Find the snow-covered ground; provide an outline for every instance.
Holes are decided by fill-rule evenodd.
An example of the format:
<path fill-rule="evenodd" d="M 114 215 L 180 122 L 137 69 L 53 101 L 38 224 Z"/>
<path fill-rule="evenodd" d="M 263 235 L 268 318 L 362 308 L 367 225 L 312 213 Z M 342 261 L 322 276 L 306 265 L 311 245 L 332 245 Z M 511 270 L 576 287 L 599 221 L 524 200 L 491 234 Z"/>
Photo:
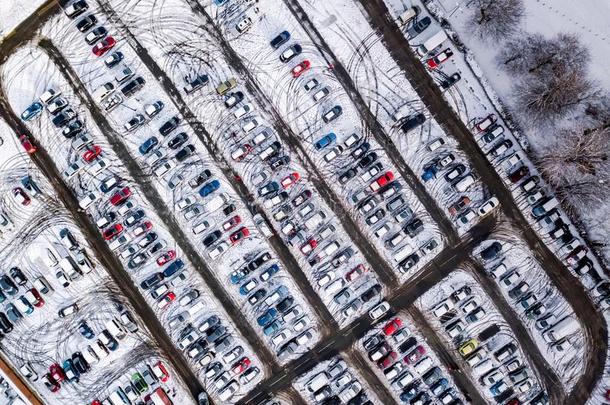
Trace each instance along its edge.
<path fill-rule="evenodd" d="M 12 295 L 4 288 L 1 294 L 5 312 L 13 325 L 13 331 L 3 333 L 2 349 L 15 368 L 49 404 L 84 402 L 90 403 L 94 399 L 104 399 L 119 383 L 125 386 L 133 373 L 161 361 L 165 364 L 171 377 L 168 383 L 154 383 L 172 393 L 173 400 L 190 403 L 185 386 L 166 359 L 162 359 L 143 322 L 132 310 L 118 287 L 92 253 L 85 238 L 80 232 L 48 182 L 35 167 L 5 122 L 0 122 L 0 136 L 3 140 L 0 150 L 0 174 L 2 178 L 1 215 L 10 222 L 3 224 L 0 242 L 0 257 L 9 275 L 8 267 L 19 268 L 27 279 L 24 284 L 17 283 L 18 291 Z M 121 313 L 128 313 L 135 323 L 125 330 L 125 335 L 112 335 L 119 347 L 99 351 L 99 360 L 91 355 L 89 362 L 90 370 L 82 374 L 78 383 L 63 381 L 58 393 L 51 393 L 42 381 L 51 364 L 56 363 L 62 366 L 77 352 L 85 353 L 97 340 L 113 319 L 121 326 Z M 25 313 L 23 305 L 18 303 L 25 291 L 35 288 L 43 301 L 42 307 L 34 307 L 30 314 Z M 64 286 L 56 274 L 66 276 L 57 262 L 66 258 L 79 268 L 80 276 L 69 275 L 68 285 Z M 14 187 L 21 187 L 32 201 L 27 205 L 18 204 L 12 194 Z M 60 236 L 60 231 L 68 229 L 79 244 L 70 250 Z M 84 321 L 95 335 L 87 339 L 78 331 Z M 38 187 L 38 191 L 27 190 L 20 181 L 26 176 Z M 63 316 L 57 312 L 75 303 L 78 307 L 75 313 Z M 29 367 L 32 375 L 27 376 L 24 367 Z"/>
<path fill-rule="evenodd" d="M 403 402 L 400 398 L 403 391 L 409 391 L 410 387 L 419 386 L 421 395 L 427 395 L 431 398 L 437 398 L 444 403 L 458 399 L 464 401 L 463 397 L 453 380 L 433 349 L 429 346 L 424 336 L 417 328 L 417 323 L 406 313 L 401 313 L 384 324 L 378 324 L 370 330 L 358 342 L 357 347 L 368 360 L 370 366 L 398 402 Z M 386 366 L 382 368 L 377 365 L 377 361 L 384 360 L 373 357 L 381 346 L 388 347 L 390 351 L 397 355 L 397 359 Z M 397 320 L 401 324 L 389 333 L 385 332 L 386 327 Z M 429 366 L 422 371 L 418 365 L 430 362 Z M 440 373 L 434 377 L 427 376 L 437 374 L 437 369 Z M 425 383 L 419 379 L 426 380 Z M 420 395 L 419 393 L 411 396 Z"/>
<path fill-rule="evenodd" d="M 490 388 L 495 384 L 502 380 L 513 388 L 515 394 L 521 400 L 531 399 L 539 394 L 542 387 L 536 370 L 532 368 L 528 356 L 521 347 L 518 341 L 492 301 L 473 278 L 462 269 L 454 272 L 420 297 L 416 304 L 430 323 L 439 333 L 446 345 L 456 350 L 456 356 L 463 359 L 462 367 L 469 372 L 470 378 L 482 395 L 490 401 L 494 401 L 494 396 Z M 523 367 L 527 370 L 530 384 L 524 384 L 522 393 L 510 381 L 508 374 Z M 476 353 L 482 354 L 480 360 L 473 360 L 477 355 L 473 353 L 463 356 L 458 352 L 471 339 L 475 340 L 478 349 Z M 513 353 L 506 357 L 497 356 L 506 345 L 514 346 Z M 484 311 L 473 320 L 472 315 L 480 309 Z M 439 310 L 443 305 L 448 305 L 446 314 Z M 498 372 L 493 382 L 490 377 Z M 505 395 L 504 401 L 511 396 Z"/>
<path fill-rule="evenodd" d="M 336 395 L 345 403 L 357 396 L 361 397 L 362 401 L 356 403 L 365 403 L 367 398 L 375 404 L 381 404 L 379 400 L 359 373 L 357 368 L 354 368 L 350 361 L 349 356 L 337 356 L 333 358 L 319 363 L 313 368 L 296 378 L 293 382 L 293 386 L 306 402 L 312 404 L 320 403 L 325 399 Z"/>
<path fill-rule="evenodd" d="M 530 333 L 542 353 L 569 390 L 574 384 L 583 372 L 585 354 L 588 349 L 582 327 L 562 341 L 549 343 L 543 338 L 544 332 L 566 317 L 577 319 L 572 308 L 554 285 L 541 266 L 529 251 L 523 242 L 513 237 L 498 239 L 490 239 L 473 250 L 473 255 L 478 258 L 489 272 L 501 265 L 505 266 L 506 272 L 502 275 L 498 272 L 499 277 L 492 277 L 498 284 L 502 293 Z M 496 241 L 502 244 L 501 254 L 491 260 L 483 260 L 479 253 Z M 546 320 L 546 324 L 540 324 L 540 320 Z"/>
<path fill-rule="evenodd" d="M 24 1 L 14 0 L 2 0 L 0 3 L 0 43 L 2 42 L 2 38 L 7 35 L 20 23 L 47 1 L 48 0 L 28 0 Z"/>
<path fill-rule="evenodd" d="M 147 244 L 143 251 L 144 235 L 135 236 L 134 231 L 135 225 L 125 234 L 136 243 L 132 245 L 149 260 L 145 264 L 130 270 L 133 282 L 139 287 L 141 282 L 161 270 L 152 256 L 156 256 L 168 250 L 155 247 L 164 245 L 175 252 L 176 257 L 184 262 L 183 278 L 174 276 L 170 283 L 165 283 L 165 294 L 174 293 L 176 302 L 187 293 L 199 294 L 190 304 L 171 303 L 167 309 L 161 309 L 160 301 L 152 297 L 147 289 L 141 289 L 144 296 L 154 310 L 161 321 L 177 341 L 179 330 L 168 326 L 171 319 L 189 309 L 194 309 L 185 315 L 194 325 L 200 325 L 212 315 L 218 315 L 229 336 L 235 337 L 235 343 L 222 352 L 228 352 L 233 346 L 241 345 L 245 356 L 251 359 L 253 367 L 263 368 L 258 360 L 243 338 L 238 335 L 221 305 L 213 295 L 201 277 L 181 252 L 173 238 L 149 205 L 142 197 L 142 193 L 114 152 L 107 140 L 61 75 L 45 54 L 39 48 L 25 47 L 14 53 L 4 67 L 3 80 L 10 104 L 17 112 L 21 111 L 47 88 L 59 89 L 86 124 L 89 135 L 103 152 L 102 157 L 108 164 L 107 168 L 94 172 L 92 164 L 81 170 L 67 182 L 80 201 L 87 193 L 96 193 L 98 201 L 87 209 L 95 221 L 109 212 L 116 212 L 107 201 L 108 197 L 99 191 L 100 182 L 113 176 L 119 179 L 123 186 L 128 185 L 132 193 L 130 201 L 121 208 L 126 210 L 130 204 L 133 208 L 131 212 L 142 209 L 146 217 L 152 224 L 152 231 L 156 236 L 156 240 Z M 82 148 L 79 152 L 74 145 L 75 139 L 65 139 L 51 123 L 50 114 L 44 112 L 28 124 L 30 129 L 37 139 L 53 157 L 60 171 L 67 169 L 70 164 L 81 160 Z M 203 375 L 207 366 L 199 364 L 199 355 L 196 360 L 191 360 L 194 369 L 201 374 L 202 383 L 214 394 L 219 388 Z M 241 386 L 235 398 L 239 397 L 264 377 L 265 371 L 261 370 L 253 381 Z M 195 307 L 198 302 L 206 303 L 207 310 L 205 314 Z M 130 254 L 120 257 L 129 269 Z M 38 81 L 32 81 L 30 77 L 37 77 Z M 154 254 L 149 252 L 153 248 L 157 250 Z"/>

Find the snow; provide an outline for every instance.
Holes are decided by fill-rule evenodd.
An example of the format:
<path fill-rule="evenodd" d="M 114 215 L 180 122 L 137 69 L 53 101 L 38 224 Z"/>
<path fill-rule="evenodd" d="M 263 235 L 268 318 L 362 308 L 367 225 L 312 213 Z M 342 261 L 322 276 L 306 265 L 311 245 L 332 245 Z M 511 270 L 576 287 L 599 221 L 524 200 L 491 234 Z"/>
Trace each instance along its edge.
<path fill-rule="evenodd" d="M 9 35 L 12 30 L 42 5 L 49 0 L 28 0 L 24 1 L 16 0 L 2 0 L 0 3 L 0 44 L 4 36 Z"/>

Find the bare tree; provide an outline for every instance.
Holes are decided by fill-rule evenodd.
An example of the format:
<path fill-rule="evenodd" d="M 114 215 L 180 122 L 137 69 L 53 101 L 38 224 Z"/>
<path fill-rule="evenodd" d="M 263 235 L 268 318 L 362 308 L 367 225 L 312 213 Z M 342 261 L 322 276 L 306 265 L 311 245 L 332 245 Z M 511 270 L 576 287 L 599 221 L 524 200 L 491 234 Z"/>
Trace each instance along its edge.
<path fill-rule="evenodd" d="M 581 209 L 606 200 L 610 195 L 610 129 L 605 123 L 597 127 L 587 129 L 580 127 L 564 129 L 559 132 L 554 143 L 546 147 L 538 161 L 543 175 L 556 190 L 559 197 L 568 201 L 570 205 Z"/>
<path fill-rule="evenodd" d="M 574 34 L 561 33 L 552 38 L 546 38 L 542 35 L 537 33 L 510 39 L 502 48 L 497 58 L 498 65 L 510 73 L 521 74 L 540 75 L 555 74 L 569 69 L 583 71 L 590 60 L 589 52 Z"/>
<path fill-rule="evenodd" d="M 467 21 L 470 27 L 473 27 L 475 34 L 482 39 L 493 41 L 504 38 L 513 34 L 518 28 L 522 19 L 525 14 L 524 6 L 522 0 L 474 0 L 468 5 L 472 8 L 472 12 Z"/>

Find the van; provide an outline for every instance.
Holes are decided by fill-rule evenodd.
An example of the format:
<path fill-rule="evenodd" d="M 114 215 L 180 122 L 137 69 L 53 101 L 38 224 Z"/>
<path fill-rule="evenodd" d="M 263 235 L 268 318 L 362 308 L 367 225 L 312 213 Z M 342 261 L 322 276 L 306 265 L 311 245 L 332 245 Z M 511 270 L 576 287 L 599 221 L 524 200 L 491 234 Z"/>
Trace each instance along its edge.
<path fill-rule="evenodd" d="M 334 294 L 340 290 L 345 286 L 345 281 L 343 278 L 339 278 L 330 284 L 324 289 L 325 293 L 332 294 Z"/>
<path fill-rule="evenodd" d="M 535 218 L 539 218 L 545 215 L 553 209 L 557 207 L 559 205 L 559 201 L 555 198 L 553 197 L 548 199 L 544 202 L 539 204 L 532 208 L 532 214 Z"/>
<path fill-rule="evenodd" d="M 91 206 L 98 198 L 94 193 L 89 193 L 79 200 L 79 207 L 84 210 L 85 210 Z"/>
<path fill-rule="evenodd" d="M 199 301 L 193 305 L 187 310 L 190 315 L 194 318 L 194 317 L 205 309 L 206 309 L 207 305 L 205 302 L 200 300 L 201 301 Z"/>
<path fill-rule="evenodd" d="M 63 271 L 67 274 L 70 279 L 73 280 L 81 276 L 82 274 L 80 270 L 76 264 L 72 259 L 71 257 L 67 257 L 60 260 L 59 265 Z"/>
<path fill-rule="evenodd" d="M 40 102 L 46 105 L 52 101 L 60 95 L 61 95 L 61 92 L 58 92 L 53 89 L 47 89 L 39 98 Z"/>
<path fill-rule="evenodd" d="M 396 262 L 400 262 L 403 260 L 412 253 L 413 253 L 413 248 L 409 245 L 405 245 L 395 253 L 394 252 L 393 258 Z"/>
<path fill-rule="evenodd" d="M 309 380 L 306 384 L 307 389 L 311 392 L 316 392 L 323 387 L 328 383 L 328 374 L 325 372 L 321 372 Z"/>
<path fill-rule="evenodd" d="M 440 30 L 429 38 L 422 44 L 418 46 L 417 50 L 418 54 L 422 57 L 431 52 L 442 44 L 447 39 L 447 35 L 444 30 Z"/>
<path fill-rule="evenodd" d="M 433 362 L 431 358 L 430 357 L 426 357 L 414 365 L 414 369 L 420 376 L 422 375 L 433 366 Z"/>
<path fill-rule="evenodd" d="M 108 331 L 115 339 L 120 340 L 121 340 L 126 337 L 126 333 L 122 325 L 117 322 L 116 320 L 112 319 L 106 323 L 105 326 Z"/>
<path fill-rule="evenodd" d="M 580 328 L 579 323 L 572 317 L 568 316 L 557 323 L 547 331 L 543 333 L 543 337 L 547 343 L 553 343 L 558 341 L 564 338 L 577 332 Z"/>
<path fill-rule="evenodd" d="M 210 228 L 210 224 L 207 220 L 203 220 L 192 228 L 192 232 L 196 235 L 200 234 L 201 233 Z"/>
<path fill-rule="evenodd" d="M 490 359 L 486 359 L 473 367 L 473 371 L 477 378 L 485 374 L 494 368 L 493 363 Z"/>
<path fill-rule="evenodd" d="M 419 7 L 417 6 L 412 6 L 403 12 L 398 18 L 398 22 L 401 26 L 406 24 L 418 15 L 419 15 L 420 11 Z"/>
<path fill-rule="evenodd" d="M 340 246 L 338 242 L 334 241 L 327 245 L 322 249 L 318 255 L 318 259 L 322 259 L 334 253 L 338 250 Z"/>
<path fill-rule="evenodd" d="M 67 180 L 71 179 L 71 178 L 79 172 L 84 166 L 84 164 L 82 160 L 78 160 L 72 164 L 67 168 L 63 171 L 63 177 Z"/>
<path fill-rule="evenodd" d="M 312 230 L 316 229 L 319 225 L 326 217 L 326 216 L 323 211 L 319 211 L 319 212 L 315 214 L 307 220 L 304 224 L 307 229 Z"/>
<path fill-rule="evenodd" d="M 77 151 L 93 142 L 93 139 L 86 133 L 81 133 L 81 134 L 74 138 L 72 144 L 73 149 Z"/>
<path fill-rule="evenodd" d="M 228 197 L 224 194 L 219 194 L 213 198 L 208 201 L 208 202 L 203 204 L 205 209 L 208 213 L 215 211 L 222 207 L 228 200 Z"/>
<path fill-rule="evenodd" d="M 453 185 L 454 189 L 458 192 L 465 192 L 473 183 L 474 185 L 474 177 L 471 175 L 467 175 Z"/>
<path fill-rule="evenodd" d="M 107 82 L 95 90 L 92 94 L 93 97 L 95 101 L 99 103 L 104 100 L 107 96 L 111 94 L 114 90 L 115 89 L 113 84 L 109 82 Z"/>

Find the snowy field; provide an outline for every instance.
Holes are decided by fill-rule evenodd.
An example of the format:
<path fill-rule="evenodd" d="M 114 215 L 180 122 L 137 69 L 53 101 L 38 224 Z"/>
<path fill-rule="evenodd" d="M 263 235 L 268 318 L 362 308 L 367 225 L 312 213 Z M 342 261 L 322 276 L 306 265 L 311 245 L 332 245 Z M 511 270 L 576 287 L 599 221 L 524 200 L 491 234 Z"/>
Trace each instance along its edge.
<path fill-rule="evenodd" d="M 0 243 L 0 258 L 7 267 L 19 268 L 26 278 L 24 285 L 14 278 L 20 291 L 11 294 L 2 293 L 6 314 L 13 324 L 13 330 L 8 333 L 4 331 L 2 349 L 13 365 L 36 390 L 46 403 L 59 405 L 76 401 L 89 402 L 96 398 L 101 400 L 118 386 L 128 386 L 132 373 L 141 372 L 161 360 L 168 371 L 171 378 L 167 382 L 155 381 L 154 387 L 163 387 L 175 401 L 190 402 L 184 384 L 167 361 L 162 358 L 143 322 L 137 317 L 116 285 L 96 258 L 51 186 L 25 155 L 15 136 L 4 122 L 0 122 L 0 135 L 4 141 L 0 148 L 0 168 L 3 181 L 1 215 L 10 222 L 3 225 Z M 51 393 L 43 382 L 51 364 L 57 363 L 65 368 L 72 360 L 77 352 L 87 352 L 98 343 L 103 331 L 109 332 L 106 325 L 113 320 L 124 327 L 123 334 L 111 335 L 116 347 L 102 345 L 95 355 L 88 354 L 86 358 L 90 369 L 80 375 L 79 383 L 64 381 L 57 393 Z M 37 189 L 25 191 L 32 202 L 25 206 L 17 203 L 12 195 L 12 187 L 23 187 L 19 181 L 28 175 Z M 19 294 L 31 288 L 43 299 L 40 307 L 29 307 L 34 310 L 28 314 Z M 79 243 L 70 250 L 59 233 L 67 228 Z M 78 275 L 67 274 L 60 267 L 64 260 L 69 260 L 80 269 Z M 75 313 L 62 316 L 59 312 L 75 304 L 77 308 Z M 93 334 L 87 338 L 81 333 L 82 325 L 87 325 Z M 134 321 L 131 325 L 123 323 L 125 313 Z"/>
<path fill-rule="evenodd" d="M 489 297 L 472 277 L 463 270 L 457 270 L 419 298 L 416 304 L 430 323 L 439 333 L 446 345 L 456 350 L 456 357 L 460 356 L 462 360 L 462 368 L 468 371 L 472 381 L 483 396 L 489 400 L 499 402 L 515 396 L 524 401 L 534 398 L 540 393 L 542 387 L 536 370 L 532 368 L 528 354 L 524 352 L 514 334 Z M 504 393 L 494 399 L 493 388 L 500 380 L 511 386 L 511 394 Z M 508 375 L 520 369 L 526 369 L 528 376 L 526 380 L 513 385 Z M 458 350 L 474 340 L 476 341 L 477 351 L 462 357 Z M 498 355 L 506 347 L 515 347 L 507 357 Z M 479 316 L 472 316 L 478 312 Z"/>
<path fill-rule="evenodd" d="M 228 321 L 228 317 L 201 277 L 183 255 L 173 238 L 157 217 L 121 162 L 106 139 L 90 117 L 89 113 L 80 103 L 57 69 L 39 48 L 23 48 L 11 56 L 3 72 L 3 81 L 11 106 L 17 111 L 21 111 L 47 88 L 61 89 L 63 95 L 78 112 L 87 126 L 89 135 L 103 151 L 103 158 L 108 164 L 107 169 L 95 169 L 93 163 L 82 169 L 67 182 L 79 199 L 92 192 L 102 197 L 98 189 L 101 181 L 113 176 L 130 187 L 132 195 L 128 203 L 119 209 L 126 211 L 131 205 L 131 213 L 141 209 L 152 225 L 152 231 L 145 235 L 136 235 L 136 226 L 123 236 L 128 241 L 133 239 L 137 254 L 143 254 L 145 258 L 165 252 L 173 251 L 175 256 L 185 264 L 181 275 L 175 275 L 170 282 L 155 287 L 158 299 L 153 297 L 145 288 L 140 290 L 163 324 L 167 325 L 181 312 L 197 326 L 213 315 L 219 316 L 230 340 L 235 337 L 235 345 L 231 345 L 221 352 L 229 352 L 233 346 L 242 346 L 244 355 L 252 360 L 253 368 L 261 364 L 243 339 L 238 337 L 233 325 Z M 79 138 L 66 139 L 52 125 L 46 112 L 29 123 L 29 129 L 36 135 L 37 139 L 54 158 L 60 171 L 66 170 L 71 163 L 81 161 L 82 148 L 79 152 L 75 143 Z M 154 259 L 131 269 L 132 281 L 141 288 L 140 283 L 161 270 Z M 104 197 L 88 209 L 95 221 L 113 210 Z M 202 382 L 214 393 L 220 389 L 205 376 L 206 365 L 199 364 L 199 356 L 191 360 L 194 369 L 200 371 Z M 183 304 L 171 301 L 165 310 L 161 302 L 170 299 L 172 294 L 178 302 L 187 293 L 193 298 Z M 238 396 L 243 395 L 252 384 L 263 378 L 265 372 L 259 372 L 254 380 L 243 386 Z M 129 269 L 131 253 L 119 256 Z M 200 306 L 194 306 L 199 302 L 208 304 L 207 315 L 202 314 Z M 166 326 L 175 339 L 179 339 L 178 331 L 173 328 Z M 110 245 L 115 251 L 122 245 L 115 240 Z M 32 71 L 45 72 L 45 76 L 36 74 Z M 32 82 L 30 77 L 37 77 L 40 81 Z M 180 326 L 180 321 L 171 324 Z M 154 239 L 148 242 L 145 238 Z"/>
<path fill-rule="evenodd" d="M 0 43 L 2 40 L 3 36 L 8 34 L 10 32 L 21 22 L 25 19 L 43 4 L 47 1 L 43 0 L 28 0 L 24 1 L 10 0 L 2 0 L 0 3 Z"/>
<path fill-rule="evenodd" d="M 400 404 L 402 393 L 411 391 L 413 387 L 418 387 L 418 394 L 409 394 L 410 398 L 419 395 L 426 395 L 430 398 L 437 398 L 442 401 L 465 400 L 456 386 L 452 378 L 433 350 L 427 343 L 425 338 L 416 326 L 416 322 L 405 313 L 400 313 L 385 324 L 378 324 L 361 338 L 356 346 L 369 361 L 369 365 L 392 394 Z M 382 367 L 378 366 L 378 362 L 383 362 L 391 353 L 397 354 L 397 359 Z M 391 326 L 396 320 L 400 321 L 400 326 Z M 419 365 L 429 363 L 431 365 L 423 369 Z M 379 359 L 378 357 L 387 350 L 391 351 Z"/>

